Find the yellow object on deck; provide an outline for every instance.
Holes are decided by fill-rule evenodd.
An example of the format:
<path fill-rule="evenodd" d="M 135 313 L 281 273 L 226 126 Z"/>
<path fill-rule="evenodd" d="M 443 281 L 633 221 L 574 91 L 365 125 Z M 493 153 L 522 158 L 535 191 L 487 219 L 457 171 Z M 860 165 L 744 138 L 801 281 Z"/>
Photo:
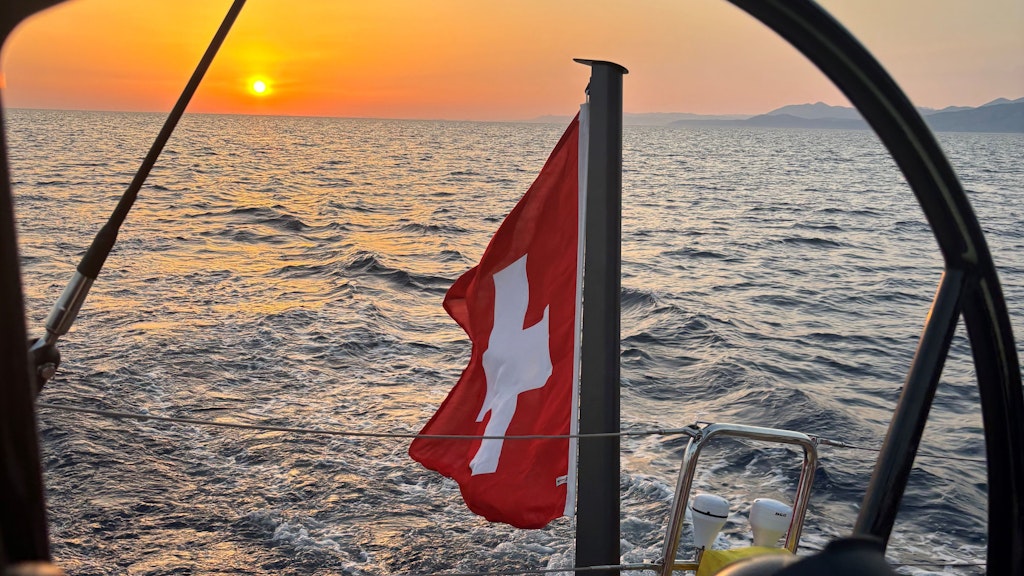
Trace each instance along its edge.
<path fill-rule="evenodd" d="M 766 555 L 791 554 L 789 549 L 759 546 L 724 550 L 705 550 L 702 555 L 696 576 L 713 576 L 726 567 L 740 560 L 756 556 Z"/>

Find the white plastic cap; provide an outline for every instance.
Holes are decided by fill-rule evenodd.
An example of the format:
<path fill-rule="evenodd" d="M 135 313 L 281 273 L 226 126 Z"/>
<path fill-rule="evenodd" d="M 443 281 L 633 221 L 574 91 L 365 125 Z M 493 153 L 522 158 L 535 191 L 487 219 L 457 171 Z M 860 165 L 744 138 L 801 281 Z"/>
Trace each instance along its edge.
<path fill-rule="evenodd" d="M 729 513 L 729 503 L 722 497 L 709 494 L 700 494 L 695 497 L 690 505 L 694 530 L 694 546 L 701 549 L 711 549 L 713 542 L 726 523 Z"/>
<path fill-rule="evenodd" d="M 754 501 L 750 513 L 750 522 L 753 533 L 754 546 L 761 546 L 776 547 L 779 539 L 788 531 L 792 515 L 792 507 L 776 500 L 765 498 L 759 498 Z"/>

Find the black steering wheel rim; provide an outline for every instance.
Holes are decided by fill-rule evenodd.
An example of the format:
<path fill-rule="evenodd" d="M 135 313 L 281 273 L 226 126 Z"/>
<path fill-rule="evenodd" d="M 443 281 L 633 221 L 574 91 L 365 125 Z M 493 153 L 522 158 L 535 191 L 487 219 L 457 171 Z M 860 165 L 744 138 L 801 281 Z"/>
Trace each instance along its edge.
<path fill-rule="evenodd" d="M 1018 359 L 1005 300 L 983 231 L 953 170 L 925 122 L 895 82 L 856 39 L 820 7 L 809 0 L 729 0 L 783 37 L 821 70 L 843 92 L 877 134 L 908 181 L 935 236 L 945 262 L 945 270 L 857 521 L 855 535 L 888 540 L 959 316 L 964 317 L 979 386 L 985 435 L 989 492 L 987 569 L 994 574 L 1024 574 L 1024 403 Z"/>

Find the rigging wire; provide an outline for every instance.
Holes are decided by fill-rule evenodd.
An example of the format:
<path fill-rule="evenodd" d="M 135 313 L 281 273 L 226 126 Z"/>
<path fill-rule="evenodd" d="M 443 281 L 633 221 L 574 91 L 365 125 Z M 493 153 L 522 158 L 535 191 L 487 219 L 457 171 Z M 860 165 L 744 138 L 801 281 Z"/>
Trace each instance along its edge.
<path fill-rule="evenodd" d="M 658 564 L 648 563 L 605 565 L 598 566 L 531 569 L 516 569 L 474 572 L 436 572 L 409 574 L 400 573 L 396 576 L 508 576 L 542 574 L 563 573 L 576 573 L 606 570 L 635 571 L 660 571 L 662 567 Z M 945 563 L 941 562 L 905 562 L 897 563 L 889 562 L 892 567 L 983 567 L 987 564 L 983 562 L 970 563 L 966 562 Z"/>
<path fill-rule="evenodd" d="M 551 440 L 634 436 L 675 435 L 691 435 L 694 430 L 689 428 L 675 429 L 653 429 L 604 433 L 569 434 L 561 435 L 452 435 L 422 434 L 407 432 L 368 432 L 334 429 L 324 429 L 228 422 L 179 417 L 160 416 L 71 406 L 62 404 L 37 403 L 37 408 L 90 414 L 115 419 L 148 420 L 259 431 L 274 431 L 301 434 L 373 438 L 426 439 L 471 440 L 499 439 L 504 440 Z"/>
<path fill-rule="evenodd" d="M 661 568 L 658 564 L 646 563 L 631 564 L 603 565 L 580 567 L 573 567 L 526 569 L 515 569 L 479 572 L 437 572 L 410 574 L 400 574 L 396 576 L 510 576 L 534 574 L 541 574 L 564 573 L 570 572 L 575 573 L 608 570 L 633 571 L 657 571 Z"/>
<path fill-rule="evenodd" d="M 875 452 L 881 452 L 880 448 L 856 445 L 847 443 L 842 441 L 833 440 L 822 438 L 816 438 L 819 444 L 833 447 Z M 979 463 L 986 463 L 986 459 L 969 457 L 923 453 L 918 453 L 917 456 L 938 459 Z"/>
<path fill-rule="evenodd" d="M 364 438 L 479 440 L 493 439 L 510 440 L 553 440 L 622 437 L 663 436 L 693 436 L 697 431 L 694 427 L 674 428 L 659 428 L 602 433 L 551 435 L 434 435 L 405 432 L 371 432 L 337 429 L 308 428 L 265 424 L 249 424 L 182 417 L 175 417 L 117 411 L 48 403 L 37 403 L 37 408 L 94 415 L 112 419 L 144 421 L 149 420 L 185 424 L 259 431 L 283 432 L 301 434 Z M 818 437 L 810 436 L 820 445 L 863 451 L 879 452 L 880 448 L 855 445 L 841 441 Z M 919 453 L 918 457 L 967 462 L 984 463 L 986 459 L 926 453 Z"/>
<path fill-rule="evenodd" d="M 674 429 L 663 428 L 590 434 L 494 436 L 480 435 L 427 435 L 398 432 L 369 432 L 335 429 L 321 429 L 284 426 L 239 423 L 116 411 L 49 403 L 37 403 L 37 408 L 59 411 L 86 414 L 120 420 L 154 421 L 259 431 L 284 432 L 300 434 L 339 436 L 344 437 L 413 439 L 418 438 L 464 440 L 500 439 L 507 440 L 524 440 L 638 436 L 656 436 L 688 435 L 693 437 L 698 430 L 693 427 Z M 639 563 L 582 567 L 515 569 L 479 572 L 435 572 L 415 574 L 403 574 L 399 576 L 499 576 L 540 575 L 558 573 L 576 573 L 608 570 L 631 571 L 660 571 L 661 566 L 651 563 Z M 896 567 L 985 567 L 986 563 L 903 562 L 890 564 Z M 841 441 L 811 436 L 818 444 L 838 448 L 877 452 L 879 448 L 855 445 Z M 982 459 L 920 453 L 917 457 L 976 462 L 986 462 Z"/>
<path fill-rule="evenodd" d="M 646 563 L 579 567 L 572 567 L 537 569 L 515 569 L 494 571 L 472 572 L 437 572 L 410 574 L 400 574 L 396 576 L 508 576 L 538 574 L 565 573 L 567 572 L 576 573 L 604 570 L 637 571 L 661 571 L 661 566 L 657 564 Z M 915 562 L 906 562 L 904 563 L 889 563 L 895 567 L 985 567 L 985 562 L 969 563 Z"/>

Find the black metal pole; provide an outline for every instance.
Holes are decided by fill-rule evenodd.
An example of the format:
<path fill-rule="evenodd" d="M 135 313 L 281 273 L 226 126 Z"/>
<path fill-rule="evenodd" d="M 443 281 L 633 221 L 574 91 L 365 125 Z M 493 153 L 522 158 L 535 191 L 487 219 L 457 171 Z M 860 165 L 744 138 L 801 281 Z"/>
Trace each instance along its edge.
<path fill-rule="evenodd" d="M 991 574 L 1024 574 L 1024 440 L 1024 393 L 1018 356 L 1006 303 L 983 232 L 957 176 L 919 113 L 884 69 L 850 33 L 811 0 L 729 0 L 777 32 L 823 71 L 857 108 L 891 154 L 908 181 L 932 229 L 946 263 L 946 274 L 965 273 L 961 289 L 943 288 L 942 305 L 938 294 L 933 309 L 936 314 L 955 315 L 954 296 L 958 297 L 970 341 L 979 388 L 985 432 L 989 497 L 987 571 Z M 883 506 L 896 506 L 900 500 L 887 498 L 888 502 L 870 503 L 861 510 L 857 529 L 881 534 L 890 521 L 874 517 Z M 879 492 L 906 481 L 900 476 L 874 475 L 869 492 Z M 929 378 L 928 371 L 937 374 L 942 365 L 925 370 L 918 364 L 908 375 L 908 383 L 915 389 Z M 921 409 L 903 409 L 903 414 L 925 417 L 921 388 L 907 406 L 918 405 Z M 945 316 L 934 327 L 925 329 L 928 340 L 934 340 L 953 319 Z M 888 437 L 893 442 L 915 441 L 907 428 Z M 945 353 L 923 342 L 934 361 L 942 362 Z M 913 454 L 910 446 L 883 450 L 883 454 Z"/>
<path fill-rule="evenodd" d="M 575 59 L 592 68 L 589 89 L 590 121 L 583 298 L 583 327 L 582 338 L 579 430 L 581 434 L 619 432 L 620 425 L 620 292 L 622 137 L 622 77 L 628 70 L 611 62 Z M 620 494 L 619 490 L 620 462 L 618 437 L 583 439 L 579 445 L 575 567 L 614 565 L 620 562 Z M 596 572 L 603 575 L 617 575 L 619 570 L 610 569 Z"/>
<path fill-rule="evenodd" d="M 864 498 L 853 534 L 874 536 L 887 545 L 923 433 L 949 348 L 959 319 L 966 275 L 960 270 L 947 270 L 943 276 L 936 294 L 915 355 L 873 472 L 872 479 Z"/>
<path fill-rule="evenodd" d="M 13 206 L 4 134 L 3 115 L 0 111 L 0 146 L 3 152 L 0 156 L 0 380 L 0 498 L 0 572 L 12 563 L 49 561 L 49 545 L 34 405 L 35 387 L 25 346 L 26 332 Z"/>
<path fill-rule="evenodd" d="M 92 286 L 114 246 L 120 229 L 137 198 L 139 192 L 186 109 L 210 65 L 244 5 L 246 0 L 233 0 L 232 4 L 189 80 L 139 168 L 108 220 L 97 234 L 78 265 L 76 272 L 48 315 L 45 325 L 46 333 L 32 345 L 31 352 L 43 355 L 42 349 L 54 347 L 59 338 L 70 330 Z M 37 374 L 37 385 L 41 389 L 47 379 L 53 375 L 56 365 L 52 365 L 46 370 L 40 370 Z"/>
<path fill-rule="evenodd" d="M 37 566 L 50 559 L 46 512 L 35 413 L 35 385 L 25 345 L 27 338 L 12 190 L 8 163 L 3 108 L 0 104 L 0 465 L 0 572 L 6 574 L 11 567 L 28 562 Z M 11 31 L 23 20 L 36 12 L 60 2 L 58 0 L 4 1 L 0 6 L 0 48 L 4 45 Z"/>

